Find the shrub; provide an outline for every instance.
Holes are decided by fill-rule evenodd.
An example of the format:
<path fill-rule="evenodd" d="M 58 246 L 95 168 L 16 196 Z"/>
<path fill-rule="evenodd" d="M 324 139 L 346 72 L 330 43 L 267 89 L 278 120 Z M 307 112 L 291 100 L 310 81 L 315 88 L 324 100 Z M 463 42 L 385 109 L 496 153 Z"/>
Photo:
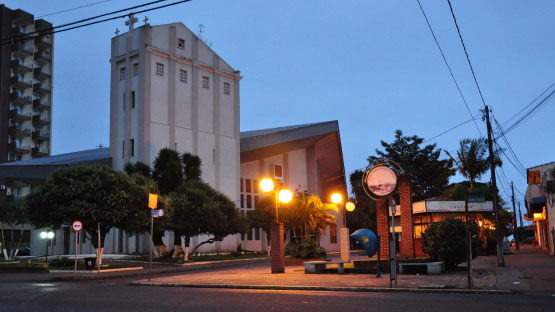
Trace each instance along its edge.
<path fill-rule="evenodd" d="M 69 267 L 74 266 L 75 262 L 75 260 L 74 259 L 70 259 L 67 257 L 57 257 L 59 258 L 55 258 L 50 261 L 49 262 L 49 266 L 56 267 Z"/>
<path fill-rule="evenodd" d="M 309 259 L 316 258 L 325 258 L 327 254 L 324 248 L 318 245 L 317 241 L 312 239 L 308 240 L 302 240 L 298 242 L 289 242 L 285 248 L 285 254 L 291 256 L 295 258 Z"/>
<path fill-rule="evenodd" d="M 453 218 L 447 218 L 431 224 L 422 235 L 423 243 L 422 250 L 433 259 L 436 261 L 444 261 L 447 268 L 455 267 L 466 260 L 465 225 L 464 220 Z M 480 238 L 477 236 L 478 228 L 475 222 L 470 222 L 470 232 L 472 236 L 472 256 L 476 257 L 478 249 L 481 245 Z"/>
<path fill-rule="evenodd" d="M 489 255 L 496 254 L 496 247 L 497 247 L 496 243 L 497 241 L 495 231 L 494 229 L 484 227 L 483 229 L 482 227 L 480 234 L 480 238 L 483 243 L 482 248 L 480 251 L 481 254 Z"/>

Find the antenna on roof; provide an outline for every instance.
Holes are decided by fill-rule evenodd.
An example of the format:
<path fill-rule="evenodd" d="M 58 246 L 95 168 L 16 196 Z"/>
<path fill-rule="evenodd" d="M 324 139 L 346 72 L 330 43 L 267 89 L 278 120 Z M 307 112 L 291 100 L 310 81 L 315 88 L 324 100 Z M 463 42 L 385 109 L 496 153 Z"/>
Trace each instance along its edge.
<path fill-rule="evenodd" d="M 203 24 L 199 24 L 198 27 L 197 33 L 197 37 L 203 41 L 204 43 L 210 47 L 212 47 L 213 43 L 213 42 L 209 40 L 204 37 L 204 30 L 205 26 Z"/>
<path fill-rule="evenodd" d="M 97 147 L 98 149 L 102 149 L 104 146 L 101 144 L 100 143 Z"/>

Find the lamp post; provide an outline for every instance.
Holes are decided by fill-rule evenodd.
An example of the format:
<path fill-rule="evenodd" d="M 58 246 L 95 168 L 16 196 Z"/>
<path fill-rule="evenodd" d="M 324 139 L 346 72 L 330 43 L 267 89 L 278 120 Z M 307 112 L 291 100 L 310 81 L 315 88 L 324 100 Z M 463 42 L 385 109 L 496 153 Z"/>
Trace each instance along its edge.
<path fill-rule="evenodd" d="M 293 195 L 291 191 L 286 189 L 279 189 L 272 179 L 265 178 L 260 181 L 260 188 L 265 192 L 274 192 L 275 204 L 275 224 L 272 225 L 270 229 L 271 245 L 270 251 L 271 261 L 271 273 L 284 273 L 284 245 L 283 224 L 279 222 L 278 212 L 279 202 L 286 203 L 291 202 Z"/>
<path fill-rule="evenodd" d="M 43 231 L 40 233 L 40 237 L 43 239 L 47 239 L 46 242 L 46 253 L 45 260 L 47 264 L 48 262 L 48 240 L 52 241 L 52 239 L 54 236 L 54 232 L 50 231 L 46 232 L 47 231 Z"/>
<path fill-rule="evenodd" d="M 335 205 L 340 205 L 341 212 L 343 219 L 343 226 L 340 230 L 340 235 L 341 257 L 341 261 L 350 262 L 350 253 L 349 234 L 349 230 L 346 224 L 346 209 L 352 212 L 355 208 L 354 203 L 350 202 L 344 203 L 341 193 L 333 193 L 331 196 L 331 200 Z"/>

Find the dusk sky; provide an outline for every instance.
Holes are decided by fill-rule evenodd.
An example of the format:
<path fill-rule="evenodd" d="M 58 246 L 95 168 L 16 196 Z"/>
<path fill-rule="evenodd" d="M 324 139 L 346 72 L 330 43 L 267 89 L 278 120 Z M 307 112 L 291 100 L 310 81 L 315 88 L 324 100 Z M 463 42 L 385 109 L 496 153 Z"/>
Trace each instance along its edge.
<path fill-rule="evenodd" d="M 460 123 L 467 121 L 470 117 L 436 45 L 416 0 L 406 1 L 245 1 L 194 0 L 180 5 L 146 13 L 152 25 L 181 22 L 196 33 L 199 24 L 205 25 L 204 37 L 213 43 L 212 48 L 244 77 L 241 82 L 241 131 L 333 120 L 339 121 L 346 173 L 367 166 L 366 158 L 380 147 L 380 140 L 392 142 L 395 130 L 429 139 Z M 530 103 L 555 81 L 555 1 L 471 1 L 452 0 L 453 8 L 485 101 L 493 111 L 493 116 L 502 124 Z M 124 18 L 54 35 L 53 155 L 109 145 L 110 41 L 116 27 L 125 32 Z M 483 105 L 478 93 L 452 18 L 447 1 L 420 0 L 454 75 L 482 134 L 486 136 L 486 124 L 480 118 Z M 506 136 L 517 157 L 526 168 L 554 161 L 555 105 L 549 100 L 532 116 L 510 131 Z M 54 26 L 146 2 L 117 0 L 106 2 L 67 12 L 43 17 Z M 96 0 L 62 1 L 19 1 L 4 1 L 10 9 L 22 8 L 36 17 L 100 1 Z M 455 152 L 461 139 L 481 136 L 473 122 L 469 122 L 431 141 L 440 148 Z M 517 199 L 522 203 L 527 181 L 503 156 L 504 170 L 509 181 L 514 179 Z M 502 182 L 499 186 L 508 208 L 510 189 Z M 489 173 L 479 180 L 489 182 Z M 461 181 L 463 177 L 455 176 L 451 182 Z M 499 144 L 506 148 L 506 142 L 499 138 Z M 140 26 L 145 14 L 139 14 Z"/>

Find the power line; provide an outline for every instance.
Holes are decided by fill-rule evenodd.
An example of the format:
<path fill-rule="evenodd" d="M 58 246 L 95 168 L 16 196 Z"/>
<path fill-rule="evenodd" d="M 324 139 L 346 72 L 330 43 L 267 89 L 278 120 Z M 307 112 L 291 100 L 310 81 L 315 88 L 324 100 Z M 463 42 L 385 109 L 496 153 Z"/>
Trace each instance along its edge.
<path fill-rule="evenodd" d="M 533 104 L 545 94 L 552 88 L 555 86 L 555 82 L 554 82 L 540 94 L 533 100 L 519 111 L 503 123 L 503 126 L 506 126 L 511 120 L 515 118 L 527 108 Z"/>
<path fill-rule="evenodd" d="M 40 36 L 45 35 L 44 32 L 52 31 L 52 30 L 78 24 L 99 18 L 106 16 L 140 8 L 161 2 L 168 1 L 166 0 L 157 0 L 123 9 L 110 12 L 91 17 L 85 18 L 77 21 L 39 30 L 34 31 L 29 33 L 19 35 L 4 39 L 1 45 L 9 44 L 14 42 L 16 40 L 26 40 L 40 37 Z M 40 33 L 39 36 L 28 36 L 30 35 L 37 34 Z M 58 32 L 58 31 L 47 33 L 52 34 Z M 91 23 L 84 25 L 87 26 L 95 23 Z M 102 21 L 107 21 L 111 19 L 106 19 Z M 140 11 L 135 13 L 141 13 Z M 120 18 L 116 17 L 112 19 Z M 79 28 L 78 26 L 74 28 Z M 126 14 L 124 17 L 128 15 Z"/>
<path fill-rule="evenodd" d="M 555 89 L 554 89 L 537 104 L 533 107 L 526 113 L 516 121 L 512 124 L 507 127 L 505 131 L 505 133 L 507 133 L 515 128 L 538 111 L 539 108 L 547 103 L 551 100 L 552 100 L 555 94 Z"/>
<path fill-rule="evenodd" d="M 476 85 L 482 101 L 485 107 L 487 105 L 486 104 L 482 93 L 479 85 L 474 71 L 467 50 L 459 27 L 454 13 L 452 5 L 450 0 L 447 0 L 450 8 L 451 14 L 453 18 L 458 34 L 459 37 L 464 50 L 465 55 L 473 76 Z"/>
<path fill-rule="evenodd" d="M 493 118 L 498 127 L 498 132 L 499 130 L 500 135 L 504 141 L 511 154 L 517 163 L 523 171 L 526 171 L 526 169 L 522 164 L 517 156 L 505 135 L 502 127 L 493 115 Z"/>
<path fill-rule="evenodd" d="M 41 18 L 43 17 L 50 16 L 54 15 L 71 11 L 86 7 L 87 7 L 102 3 L 111 1 L 113 0 L 104 0 L 98 2 L 92 3 L 85 5 L 80 6 L 69 9 L 67 9 L 60 11 L 47 14 L 39 16 L 37 16 L 37 18 Z"/>
<path fill-rule="evenodd" d="M 423 144 L 430 141 L 447 133 L 463 125 L 472 121 L 474 121 L 478 119 L 474 117 L 472 118 L 446 130 L 437 135 L 422 142 L 422 144 Z"/>
<path fill-rule="evenodd" d="M 465 98 L 463 95 L 458 83 L 454 76 L 453 72 L 446 58 L 442 48 L 441 47 L 433 30 L 425 12 L 420 2 L 420 0 L 417 0 L 419 6 L 434 40 L 448 69 L 452 79 L 454 82 L 459 93 L 468 112 L 476 127 L 476 128 L 480 134 L 480 136 L 483 136 L 476 122 Z"/>
<path fill-rule="evenodd" d="M 40 34 L 40 35 L 27 38 L 28 39 L 38 38 L 43 36 L 67 31 L 97 24 L 116 19 L 128 17 L 131 14 L 125 14 L 113 17 L 81 25 L 74 26 L 72 27 Z M 171 6 L 191 1 L 192 0 L 182 0 L 180 1 L 160 6 L 139 11 L 132 13 L 133 14 L 139 14 Z M 166 0 L 161 0 L 164 1 Z"/>

